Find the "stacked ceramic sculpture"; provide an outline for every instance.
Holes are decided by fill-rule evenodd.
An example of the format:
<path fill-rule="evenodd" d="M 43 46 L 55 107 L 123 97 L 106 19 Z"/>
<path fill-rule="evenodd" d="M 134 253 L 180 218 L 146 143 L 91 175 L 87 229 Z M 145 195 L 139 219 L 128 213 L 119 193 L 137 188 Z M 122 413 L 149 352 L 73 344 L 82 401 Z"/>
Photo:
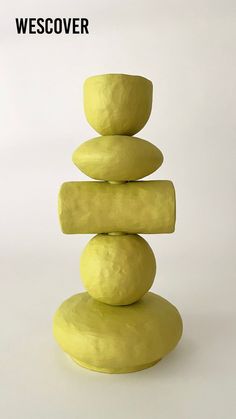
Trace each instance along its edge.
<path fill-rule="evenodd" d="M 72 357 L 78 364 L 97 371 L 114 373 L 131 372 L 146 368 L 154 364 L 175 347 L 182 334 L 182 323 L 180 315 L 174 306 L 161 297 L 148 291 L 152 285 L 156 271 L 155 257 L 149 245 L 138 233 L 172 233 L 175 227 L 175 193 L 173 183 L 167 180 L 147 181 L 137 181 L 158 169 L 164 160 L 161 151 L 149 142 L 132 136 L 145 126 L 150 114 L 152 103 L 152 82 L 143 77 L 118 74 L 108 74 L 87 78 L 84 87 L 84 106 L 87 119 L 90 124 L 101 136 L 85 142 L 73 153 L 73 162 L 84 173 L 97 181 L 66 182 L 62 185 L 59 196 L 59 214 L 62 231 L 68 234 L 90 233 L 97 235 L 91 239 L 81 256 L 80 265 L 81 278 L 87 291 L 73 296 L 64 302 L 57 311 L 54 318 L 54 335 L 62 349 Z"/>

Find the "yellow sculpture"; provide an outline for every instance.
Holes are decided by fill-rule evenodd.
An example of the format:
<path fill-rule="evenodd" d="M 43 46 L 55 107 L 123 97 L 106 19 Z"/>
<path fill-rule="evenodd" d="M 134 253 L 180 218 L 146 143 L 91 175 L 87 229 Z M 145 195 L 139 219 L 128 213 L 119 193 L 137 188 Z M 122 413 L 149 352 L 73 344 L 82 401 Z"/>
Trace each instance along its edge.
<path fill-rule="evenodd" d="M 89 123 L 96 131 L 102 135 L 126 135 L 131 136 L 140 131 L 146 123 L 150 115 L 152 106 L 152 82 L 143 77 L 118 74 L 106 74 L 88 78 L 85 82 L 84 87 L 84 106 L 86 117 Z"/>
<path fill-rule="evenodd" d="M 84 106 L 87 120 L 102 136 L 86 141 L 73 154 L 72 160 L 80 170 L 97 181 L 67 182 L 62 185 L 59 195 L 59 215 L 62 231 L 68 234 L 91 233 L 97 235 L 90 240 L 81 256 L 80 265 L 80 272 L 83 283 L 88 292 L 77 294 L 65 301 L 58 309 L 54 317 L 53 326 L 54 335 L 61 348 L 75 361 L 82 366 L 97 371 L 111 373 L 123 373 L 136 371 L 152 366 L 175 347 L 182 335 L 182 320 L 176 308 L 165 299 L 148 291 L 152 285 L 156 272 L 156 264 L 154 255 L 149 245 L 138 233 L 172 233 L 175 227 L 175 193 L 173 183 L 167 180 L 149 181 L 137 181 L 158 169 L 164 160 L 159 149 L 147 141 L 132 136 L 145 125 L 150 115 L 152 103 L 152 82 L 143 77 L 120 74 L 108 74 L 87 78 L 84 87 Z"/>

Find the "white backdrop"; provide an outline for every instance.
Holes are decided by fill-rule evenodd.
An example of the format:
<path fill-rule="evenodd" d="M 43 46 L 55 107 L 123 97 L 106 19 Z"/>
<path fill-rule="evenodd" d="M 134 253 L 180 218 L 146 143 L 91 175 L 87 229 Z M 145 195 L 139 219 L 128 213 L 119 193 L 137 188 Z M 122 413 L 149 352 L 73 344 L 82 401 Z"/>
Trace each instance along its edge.
<path fill-rule="evenodd" d="M 236 372 L 235 363 L 236 338 L 235 333 L 236 310 L 235 303 L 236 286 L 235 275 L 235 131 L 235 63 L 236 9 L 234 0 L 99 0 L 34 0 L 9 0 L 1 4 L 1 65 L 0 108 L 1 128 L 0 179 L 1 213 L 0 222 L 1 236 L 0 357 L 1 417 L 6 419 L 79 418 L 113 419 L 128 418 L 234 419 L 236 414 L 235 397 Z M 153 368 L 137 373 L 122 375 L 99 374 L 80 368 L 68 359 L 53 340 L 51 326 L 53 313 L 61 302 L 72 294 L 83 290 L 79 276 L 79 256 L 91 235 L 66 236 L 61 233 L 57 217 L 57 192 L 62 181 L 86 179 L 71 162 L 71 154 L 80 143 L 97 135 L 87 123 L 83 112 L 82 85 L 87 76 L 110 72 L 144 75 L 154 83 L 153 110 L 149 121 L 139 136 L 152 142 L 162 150 L 165 160 L 163 166 L 149 178 L 172 179 L 177 193 L 177 222 L 175 235 L 145 236 L 157 256 L 158 274 L 152 290 L 160 294 L 177 306 L 183 316 L 184 335 L 177 349 Z M 90 18 L 90 35 L 16 35 L 15 17 L 82 17 Z"/>

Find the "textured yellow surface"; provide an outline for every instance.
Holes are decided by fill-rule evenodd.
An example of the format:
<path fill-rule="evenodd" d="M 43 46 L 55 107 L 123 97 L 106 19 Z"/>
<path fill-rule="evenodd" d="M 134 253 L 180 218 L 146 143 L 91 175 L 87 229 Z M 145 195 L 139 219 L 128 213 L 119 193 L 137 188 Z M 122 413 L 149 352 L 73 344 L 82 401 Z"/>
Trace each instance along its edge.
<path fill-rule="evenodd" d="M 182 333 L 182 320 L 176 308 L 166 300 L 156 294 L 148 293 L 136 303 L 126 306 L 111 306 L 97 301 L 91 298 L 88 293 L 82 293 L 73 296 L 64 302 L 59 308 L 54 316 L 53 327 L 54 335 L 61 348 L 77 362 L 81 365 L 97 371 L 113 373 L 131 372 L 146 368 L 161 359 L 177 345 Z"/>
<path fill-rule="evenodd" d="M 67 182 L 62 185 L 59 195 L 59 214 L 62 231 L 67 234 L 84 233 L 103 233 L 119 231 L 130 233 L 173 233 L 175 226 L 175 191 L 172 182 L 165 180 L 157 181 L 145 181 L 129 182 L 122 184 L 110 184 L 106 182 L 86 181 L 88 182 Z"/>
<path fill-rule="evenodd" d="M 152 173 L 160 167 L 163 161 L 163 156 L 160 150 L 148 141 L 134 137 L 117 135 L 105 136 L 94 138 L 85 142 L 76 149 L 73 154 L 72 159 L 76 166 L 84 173 L 92 178 L 100 180 L 113 180 L 117 181 L 136 180 L 144 177 Z"/>
<path fill-rule="evenodd" d="M 110 236 L 106 234 L 100 234 L 91 239 L 85 248 L 81 256 L 80 263 L 80 273 L 84 286 L 92 297 L 104 303 L 115 305 L 130 304 L 140 299 L 150 288 L 153 282 L 156 271 L 156 264 L 154 255 L 148 243 L 141 237 L 137 235 L 122 235 Z"/>
<path fill-rule="evenodd" d="M 87 79 L 84 84 L 84 106 L 85 114 L 89 123 L 96 131 L 102 135 L 114 135 L 118 134 L 125 135 L 133 135 L 142 129 L 149 117 L 152 105 L 152 82 L 144 77 L 121 74 L 103 74 L 105 75 L 94 76 Z"/>
<path fill-rule="evenodd" d="M 67 182 L 62 185 L 59 193 L 58 210 L 62 231 L 67 234 L 85 233 L 98 234 L 89 241 L 80 258 L 80 273 L 87 292 L 72 296 L 59 307 L 54 317 L 53 326 L 54 335 L 61 348 L 79 365 L 97 371 L 111 373 L 123 373 L 137 371 L 154 365 L 175 347 L 182 334 L 182 320 L 176 308 L 163 298 L 148 291 L 153 283 L 156 271 L 155 257 L 148 243 L 137 234 L 173 233 L 175 226 L 176 213 L 175 190 L 172 182 L 167 180 L 149 181 L 138 181 L 159 168 L 164 160 L 160 150 L 148 141 L 131 136 L 143 128 L 149 117 L 152 105 L 152 82 L 143 77 L 120 74 L 107 74 L 88 78 L 84 84 L 84 108 L 88 122 L 102 136 L 86 141 L 73 152 L 72 160 L 83 173 L 98 181 Z"/>

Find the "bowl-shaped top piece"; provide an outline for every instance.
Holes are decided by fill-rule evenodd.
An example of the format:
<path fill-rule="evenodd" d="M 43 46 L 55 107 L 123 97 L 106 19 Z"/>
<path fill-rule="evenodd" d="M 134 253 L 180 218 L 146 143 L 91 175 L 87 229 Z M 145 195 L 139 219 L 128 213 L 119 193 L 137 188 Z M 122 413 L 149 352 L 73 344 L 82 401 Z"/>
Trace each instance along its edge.
<path fill-rule="evenodd" d="M 121 74 L 107 74 L 89 77 L 84 84 L 84 108 L 87 119 L 89 123 L 96 131 L 102 135 L 133 135 L 141 130 L 147 122 L 151 112 L 152 102 L 152 95 L 153 87 L 151 81 L 141 76 Z"/>

